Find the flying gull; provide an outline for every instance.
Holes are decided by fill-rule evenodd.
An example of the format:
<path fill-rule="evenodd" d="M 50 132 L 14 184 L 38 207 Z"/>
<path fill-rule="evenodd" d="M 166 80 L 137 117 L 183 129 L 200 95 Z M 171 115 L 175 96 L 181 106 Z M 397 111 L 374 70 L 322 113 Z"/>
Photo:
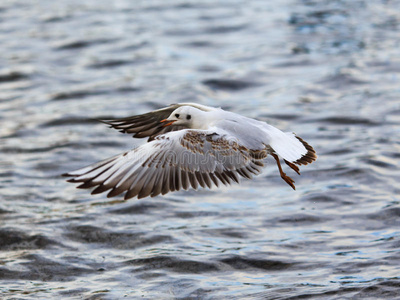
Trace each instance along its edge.
<path fill-rule="evenodd" d="M 182 189 L 217 186 L 221 183 L 227 185 L 239 181 L 240 176 L 248 178 L 261 173 L 264 158 L 270 155 L 275 159 L 282 179 L 294 189 L 294 180 L 283 172 L 280 162 L 280 158 L 299 175 L 299 165 L 306 165 L 315 161 L 317 157 L 313 148 L 305 141 L 293 133 L 286 133 L 264 122 L 259 121 L 217 108 L 191 103 L 179 103 L 144 114 L 120 119 L 101 120 L 103 122 L 124 133 L 132 134 L 136 138 L 148 137 L 148 142 L 137 148 L 63 175 L 73 177 L 69 182 L 81 183 L 78 188 L 95 188 L 91 194 L 96 194 L 109 191 L 107 197 L 113 197 L 125 192 L 125 200 L 134 197 L 143 198 L 149 196 L 153 197 Z"/>

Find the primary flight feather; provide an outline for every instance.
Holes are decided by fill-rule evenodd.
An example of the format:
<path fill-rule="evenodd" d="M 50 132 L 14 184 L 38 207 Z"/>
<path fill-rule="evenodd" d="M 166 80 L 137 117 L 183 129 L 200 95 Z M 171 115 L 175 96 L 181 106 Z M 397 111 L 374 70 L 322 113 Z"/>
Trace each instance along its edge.
<path fill-rule="evenodd" d="M 279 157 L 298 174 L 300 174 L 298 165 L 305 165 L 316 160 L 317 156 L 313 148 L 299 137 L 292 133 L 285 133 L 269 124 L 216 108 L 190 103 L 180 103 L 141 115 L 124 118 L 101 121 L 122 132 L 130 134 L 137 138 L 148 137 L 148 142 L 137 148 L 69 173 L 62 174 L 73 178 L 67 181 L 81 183 L 77 188 L 95 188 L 91 194 L 96 194 L 109 191 L 107 197 L 113 197 L 125 192 L 125 198 L 155 196 L 182 189 L 217 186 L 221 183 L 225 185 L 239 181 L 239 177 L 251 178 L 261 172 L 264 157 L 271 155 L 276 161 L 281 177 L 295 190 L 294 181 L 283 172 Z"/>

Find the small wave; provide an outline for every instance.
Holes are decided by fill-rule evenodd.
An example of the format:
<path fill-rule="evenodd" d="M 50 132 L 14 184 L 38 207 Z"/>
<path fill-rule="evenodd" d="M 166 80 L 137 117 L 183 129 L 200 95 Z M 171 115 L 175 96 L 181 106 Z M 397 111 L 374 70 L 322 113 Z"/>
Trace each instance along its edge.
<path fill-rule="evenodd" d="M 104 93 L 104 91 L 76 90 L 75 91 L 59 92 L 56 93 L 51 96 L 51 100 L 64 100 L 75 99 L 79 99 L 91 96 L 99 95 Z"/>
<path fill-rule="evenodd" d="M 100 69 L 101 68 L 110 68 L 117 67 L 125 65 L 134 63 L 135 62 L 131 60 L 115 59 L 109 59 L 111 60 L 106 60 L 93 63 L 89 65 L 89 67 L 94 68 Z"/>
<path fill-rule="evenodd" d="M 199 40 L 195 41 L 192 41 L 185 44 L 186 46 L 190 47 L 201 48 L 206 47 L 210 47 L 214 45 L 214 43 L 210 41 L 206 40 Z"/>
<path fill-rule="evenodd" d="M 175 213 L 176 217 L 186 219 L 200 217 L 215 216 L 219 215 L 219 214 L 215 212 L 205 211 L 179 211 Z"/>
<path fill-rule="evenodd" d="M 247 28 L 247 24 L 243 24 L 239 25 L 231 25 L 219 26 L 215 26 L 209 27 L 205 29 L 205 32 L 211 34 L 219 34 L 235 32 L 242 30 L 246 28 Z"/>
<path fill-rule="evenodd" d="M 167 209 L 167 204 L 159 202 L 141 202 L 130 205 L 126 207 L 115 209 L 110 210 L 109 212 L 115 214 L 145 214 L 150 211 L 154 211 L 156 209 Z"/>
<path fill-rule="evenodd" d="M 155 245 L 166 243 L 173 243 L 173 238 L 167 235 L 153 234 L 147 234 L 140 232 L 123 232 L 113 231 L 102 228 L 89 225 L 79 225 L 77 226 L 69 226 L 69 232 L 65 234 L 72 240 L 87 243 L 96 243 L 101 244 L 105 247 L 109 247 L 121 249 L 133 249 L 146 246 Z"/>
<path fill-rule="evenodd" d="M 16 250 L 39 249 L 43 249 L 47 248 L 51 246 L 58 245 L 58 242 L 52 240 L 44 236 L 40 235 L 28 235 L 22 232 L 13 230 L 1 229 L 0 232 L 0 250 L 4 251 L 5 250 Z"/>
<path fill-rule="evenodd" d="M 267 118 L 271 118 L 276 119 L 288 121 L 293 120 L 297 120 L 301 118 L 301 116 L 297 114 L 281 114 L 269 113 L 265 114 L 265 113 L 259 115 L 259 119 Z"/>
<path fill-rule="evenodd" d="M 273 219 L 268 220 L 268 224 L 270 221 L 272 224 L 281 223 L 289 223 L 306 225 L 308 224 L 321 223 L 329 220 L 329 218 L 325 217 L 323 218 L 315 215 L 302 213 L 304 214 L 294 214 L 286 216 L 284 216 Z"/>
<path fill-rule="evenodd" d="M 298 263 L 279 261 L 281 260 L 275 260 L 263 259 L 253 258 L 238 256 L 232 256 L 232 257 L 221 259 L 220 262 L 226 264 L 235 269 L 259 269 L 271 271 L 278 270 L 285 270 L 290 269 L 297 268 Z"/>
<path fill-rule="evenodd" d="M 5 82 L 17 81 L 20 80 L 27 79 L 31 76 L 27 73 L 19 71 L 11 70 L 12 71 L 7 71 L 0 73 L 0 83 Z"/>
<path fill-rule="evenodd" d="M 242 80 L 234 79 L 207 79 L 209 80 L 204 80 L 202 83 L 205 85 L 210 87 L 214 89 L 228 90 L 232 90 L 233 91 L 246 89 L 258 85 L 257 83 Z"/>
<path fill-rule="evenodd" d="M 121 86 L 114 88 L 107 89 L 105 88 L 99 88 L 97 89 L 93 87 L 89 87 L 86 89 L 79 89 L 67 91 L 62 91 L 54 93 L 50 96 L 51 100 L 55 101 L 64 100 L 70 100 L 81 99 L 94 96 L 106 94 L 115 92 L 124 93 L 129 93 L 136 92 L 140 90 L 140 88 L 134 86 L 126 85 L 125 86 Z"/>
<path fill-rule="evenodd" d="M 333 88 L 339 88 L 343 89 L 345 86 L 354 85 L 362 85 L 367 84 L 370 82 L 368 80 L 363 77 L 360 71 L 357 71 L 349 69 L 343 69 L 341 70 L 335 74 L 328 76 L 320 81 L 322 83 Z"/>
<path fill-rule="evenodd" d="M 220 268 L 217 263 L 208 262 L 192 260 L 180 259 L 176 257 L 164 256 L 159 256 L 155 257 L 141 259 L 135 259 L 127 261 L 126 264 L 131 265 L 138 265 L 142 267 L 136 269 L 135 272 L 139 272 L 153 270 L 158 270 L 162 269 L 171 271 L 182 274 L 189 273 L 201 273 L 214 271 L 218 271 Z"/>
<path fill-rule="evenodd" d="M 62 42 L 55 46 L 56 51 L 57 50 L 67 50 L 80 49 L 92 46 L 93 45 L 111 43 L 115 41 L 115 39 L 96 39 L 94 40 L 78 40 L 66 41 Z"/>
<path fill-rule="evenodd" d="M 8 279 L 48 281 L 64 281 L 73 280 L 75 277 L 90 273 L 96 272 L 96 270 L 92 268 L 88 268 L 78 267 L 73 264 L 63 263 L 53 260 L 48 259 L 40 255 L 34 254 L 20 256 L 19 259 L 24 262 L 19 263 L 24 267 L 22 271 L 18 271 L 10 270 L 4 267 L 0 269 L 0 279 Z"/>
<path fill-rule="evenodd" d="M 68 117 L 64 117 L 62 118 L 51 120 L 41 124 L 40 127 L 52 127 L 56 126 L 73 125 L 82 125 L 87 124 L 98 123 L 98 121 L 96 119 L 86 118 Z"/>
<path fill-rule="evenodd" d="M 376 121 L 366 118 L 364 118 L 356 116 L 328 116 L 321 118 L 317 118 L 305 120 L 305 122 L 310 123 L 326 124 L 341 125 L 362 125 L 375 126 L 380 125 L 380 123 Z"/>
<path fill-rule="evenodd" d="M 55 149 L 62 148 L 76 147 L 77 145 L 78 144 L 66 143 L 64 144 L 58 144 L 50 146 L 44 147 L 27 148 L 17 147 L 5 147 L 0 150 L 4 153 L 14 153 L 12 154 L 19 153 L 34 153 L 49 152 Z"/>
<path fill-rule="evenodd" d="M 366 216 L 368 219 L 379 220 L 384 221 L 388 223 L 396 223 L 400 226 L 400 207 L 392 207 L 390 208 L 384 209 L 379 211 L 379 212 L 369 214 Z"/>

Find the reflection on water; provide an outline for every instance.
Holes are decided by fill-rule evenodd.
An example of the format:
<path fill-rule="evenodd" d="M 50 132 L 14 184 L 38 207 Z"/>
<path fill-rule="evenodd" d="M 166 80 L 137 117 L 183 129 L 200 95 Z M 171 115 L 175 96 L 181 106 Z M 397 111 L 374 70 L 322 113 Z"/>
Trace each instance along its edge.
<path fill-rule="evenodd" d="M 398 273 L 399 221 L 399 152 L 398 125 L 400 120 L 399 83 L 399 4 L 392 1 L 282 1 L 278 2 L 228 0 L 220 2 L 164 1 L 100 1 L 88 3 L 74 0 L 59 2 L 3 1 L 0 5 L 0 136 L 0 196 L 0 289 L 5 298 L 31 299 L 60 298 L 108 299 L 131 298 L 241 298 L 258 297 L 266 299 L 308 298 L 398 298 L 400 281 Z M 312 144 L 319 155 L 318 161 L 302 170 L 302 177 L 295 177 L 297 192 L 283 183 L 269 158 L 264 173 L 253 180 L 220 189 L 179 192 L 150 199 L 125 201 L 105 199 L 103 195 L 91 196 L 64 182 L 60 174 L 137 146 L 143 142 L 115 132 L 93 119 L 138 114 L 169 104 L 184 101 L 220 106 L 247 116 L 265 120 L 282 129 L 294 131 Z"/>

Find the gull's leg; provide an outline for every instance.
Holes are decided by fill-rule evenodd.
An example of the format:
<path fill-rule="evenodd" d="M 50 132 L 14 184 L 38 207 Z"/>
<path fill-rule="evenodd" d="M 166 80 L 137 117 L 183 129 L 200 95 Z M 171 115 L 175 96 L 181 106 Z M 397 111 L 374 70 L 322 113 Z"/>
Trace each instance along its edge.
<path fill-rule="evenodd" d="M 282 179 L 287 183 L 295 190 L 294 181 L 293 179 L 286 175 L 283 171 L 280 163 L 279 158 L 275 153 L 270 154 L 273 156 L 277 163 L 278 168 Z"/>
<path fill-rule="evenodd" d="M 284 159 L 284 162 L 291 168 L 299 175 L 300 175 L 299 167 L 292 163 Z"/>

